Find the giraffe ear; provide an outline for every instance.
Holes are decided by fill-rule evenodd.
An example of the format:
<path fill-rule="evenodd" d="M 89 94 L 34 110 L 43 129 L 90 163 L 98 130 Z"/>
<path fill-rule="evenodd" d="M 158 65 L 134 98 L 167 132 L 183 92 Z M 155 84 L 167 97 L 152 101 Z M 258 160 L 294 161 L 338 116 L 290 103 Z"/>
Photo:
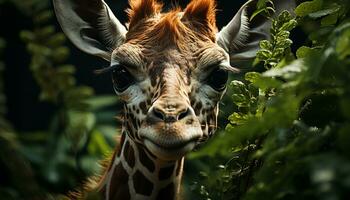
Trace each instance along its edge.
<path fill-rule="evenodd" d="M 107 60 L 111 60 L 111 52 L 117 47 L 123 43 L 125 39 L 126 29 L 118 20 L 107 5 L 103 0 L 53 0 L 54 9 L 58 20 L 64 32 L 67 36 L 78 48 L 87 53 L 101 57 Z"/>
<path fill-rule="evenodd" d="M 147 18 L 152 16 L 158 13 L 160 13 L 161 10 L 163 5 L 155 0 L 129 0 L 129 3 L 130 7 L 127 11 L 129 18 L 129 27 L 131 27 L 138 23 L 140 21 Z"/>
<path fill-rule="evenodd" d="M 265 39 L 269 39 L 271 23 L 270 20 L 262 16 L 256 17 L 249 21 L 249 19 L 252 14 L 256 9 L 256 5 L 259 0 L 250 0 L 242 6 L 230 22 L 224 27 L 221 30 L 217 35 L 217 44 L 227 51 L 230 56 L 231 63 L 243 62 L 249 60 L 253 59 L 256 55 L 256 53 L 259 49 L 259 42 Z M 273 0 L 276 11 L 276 15 L 285 10 L 293 11 L 295 7 L 295 0 Z"/>
<path fill-rule="evenodd" d="M 187 6 L 185 10 L 184 11 L 183 19 L 185 19 L 191 22 L 199 24 L 204 25 L 203 30 L 208 30 L 209 28 L 210 32 L 212 32 L 216 30 L 216 5 L 215 0 L 192 0 Z"/>

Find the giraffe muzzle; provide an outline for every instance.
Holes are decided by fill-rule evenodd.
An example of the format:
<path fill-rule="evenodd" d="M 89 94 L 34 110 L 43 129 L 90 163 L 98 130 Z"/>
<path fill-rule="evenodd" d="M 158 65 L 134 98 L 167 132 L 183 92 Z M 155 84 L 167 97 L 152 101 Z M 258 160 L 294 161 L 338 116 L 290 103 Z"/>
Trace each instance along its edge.
<path fill-rule="evenodd" d="M 174 103 L 170 104 L 169 102 L 170 100 L 167 101 L 158 103 L 157 103 L 153 106 L 150 109 L 147 115 L 147 120 L 150 124 L 159 122 L 170 123 L 175 123 L 175 122 L 184 120 L 188 118 L 192 118 L 196 116 L 195 115 L 193 109 L 184 103 Z"/>
<path fill-rule="evenodd" d="M 178 122 L 169 124 L 161 123 L 163 125 L 142 127 L 139 131 L 139 135 L 143 143 L 147 149 L 151 151 L 154 155 L 163 160 L 176 160 L 182 157 L 187 153 L 194 149 L 199 142 L 203 135 L 198 122 L 198 126 L 188 125 L 184 125 L 181 123 Z"/>
<path fill-rule="evenodd" d="M 163 160 L 176 160 L 182 157 L 187 153 L 194 149 L 200 139 L 203 135 L 202 129 L 200 128 L 200 124 L 195 115 L 192 108 L 188 108 L 176 113 L 169 111 L 161 111 L 154 109 L 150 109 L 149 114 L 139 130 L 139 135 L 143 142 L 146 147 L 156 156 Z"/>

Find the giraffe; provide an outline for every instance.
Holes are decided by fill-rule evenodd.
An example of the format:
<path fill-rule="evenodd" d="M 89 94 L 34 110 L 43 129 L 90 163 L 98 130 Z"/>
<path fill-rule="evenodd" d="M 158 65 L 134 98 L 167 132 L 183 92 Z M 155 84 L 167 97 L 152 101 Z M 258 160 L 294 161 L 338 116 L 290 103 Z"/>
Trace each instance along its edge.
<path fill-rule="evenodd" d="M 225 92 L 229 72 L 239 72 L 233 65 L 254 57 L 260 40 L 268 37 L 268 20 L 262 16 L 250 22 L 249 18 L 256 7 L 257 0 L 251 0 L 246 2 L 227 25 L 219 31 L 216 25 L 216 0 L 193 0 L 183 9 L 177 7 L 167 12 L 163 12 L 163 4 L 155 0 L 129 0 L 130 7 L 127 11 L 129 20 L 126 26 L 120 23 L 106 3 L 102 0 L 53 0 L 56 16 L 65 34 L 80 49 L 89 54 L 101 57 L 109 62 L 110 66 L 100 70 L 101 74 L 109 71 L 112 75 L 113 88 L 123 103 L 123 119 L 120 144 L 108 162 L 104 174 L 87 187 L 85 192 L 81 192 L 74 198 L 87 199 L 90 191 L 96 193 L 103 199 L 109 200 L 146 199 L 178 199 L 185 155 L 214 134 L 217 127 L 218 105 Z M 277 10 L 290 7 L 293 3 L 289 0 L 280 0 L 275 2 Z"/>

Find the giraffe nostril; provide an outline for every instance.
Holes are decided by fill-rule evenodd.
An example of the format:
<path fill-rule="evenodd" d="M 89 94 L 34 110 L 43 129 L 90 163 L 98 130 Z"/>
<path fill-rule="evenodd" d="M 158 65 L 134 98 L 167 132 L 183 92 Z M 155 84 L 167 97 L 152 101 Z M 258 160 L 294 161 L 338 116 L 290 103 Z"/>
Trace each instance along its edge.
<path fill-rule="evenodd" d="M 180 113 L 178 117 L 178 120 L 180 120 L 188 116 L 189 114 L 190 116 L 190 111 L 188 107 L 187 109 Z"/>
<path fill-rule="evenodd" d="M 148 119 L 152 119 L 156 120 L 154 122 L 162 121 L 168 123 L 170 123 L 182 120 L 183 119 L 192 114 L 189 108 L 185 109 L 181 111 L 177 110 L 179 111 L 174 110 L 173 112 L 169 112 L 168 110 L 164 110 L 160 108 L 154 107 L 155 108 L 151 109 L 150 116 L 151 118 Z"/>
<path fill-rule="evenodd" d="M 162 120 L 163 122 L 165 119 L 165 117 L 162 111 L 156 108 L 154 108 L 153 111 L 154 116 L 157 118 Z"/>

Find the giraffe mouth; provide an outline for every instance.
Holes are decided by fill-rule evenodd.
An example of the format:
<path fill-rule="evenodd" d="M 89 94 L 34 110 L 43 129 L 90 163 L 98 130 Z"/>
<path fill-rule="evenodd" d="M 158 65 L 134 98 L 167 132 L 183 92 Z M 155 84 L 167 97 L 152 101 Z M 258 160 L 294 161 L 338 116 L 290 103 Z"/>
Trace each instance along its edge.
<path fill-rule="evenodd" d="M 171 143 L 162 142 L 161 140 L 159 141 L 153 140 L 149 138 L 144 138 L 144 145 L 154 154 L 160 158 L 166 160 L 173 160 L 183 156 L 188 152 L 192 150 L 196 145 L 199 138 L 195 138 L 188 140 L 184 141 L 178 140 L 180 141 L 175 141 Z"/>
<path fill-rule="evenodd" d="M 180 149 L 192 143 L 196 143 L 198 139 L 196 138 L 192 139 L 188 141 L 177 141 L 172 143 L 158 142 L 152 140 L 148 138 L 145 138 L 145 142 L 148 141 L 152 143 L 160 148 L 170 150 L 175 150 Z"/>
<path fill-rule="evenodd" d="M 184 126 L 180 123 L 174 123 L 172 124 L 158 124 L 158 126 L 144 126 L 140 129 L 138 133 L 140 137 L 142 142 L 147 149 L 157 157 L 163 160 L 175 160 L 179 159 L 189 152 L 194 149 L 200 139 L 203 135 L 202 131 L 199 126 Z"/>

